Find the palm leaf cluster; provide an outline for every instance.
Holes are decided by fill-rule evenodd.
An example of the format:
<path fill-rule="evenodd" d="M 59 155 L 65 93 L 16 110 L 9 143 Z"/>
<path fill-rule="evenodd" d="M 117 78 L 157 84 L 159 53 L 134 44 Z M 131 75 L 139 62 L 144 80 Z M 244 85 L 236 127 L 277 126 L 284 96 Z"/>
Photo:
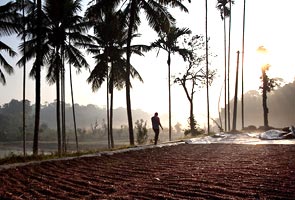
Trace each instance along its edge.
<path fill-rule="evenodd" d="M 169 139 L 171 142 L 171 131 L 172 127 L 171 120 L 172 116 L 171 115 L 171 67 L 171 55 L 177 53 L 182 56 L 183 59 L 186 60 L 190 57 L 192 56 L 192 52 L 189 50 L 185 48 L 183 48 L 178 45 L 178 41 L 180 38 L 185 36 L 191 34 L 191 31 L 187 28 L 178 28 L 174 26 L 171 26 L 168 31 L 161 33 L 160 31 L 159 36 L 160 37 L 156 41 L 151 44 L 151 47 L 154 48 L 158 49 L 158 54 L 161 49 L 167 52 L 168 56 L 167 60 L 168 70 L 168 90 L 169 100 L 168 98 L 169 106 Z"/>
<path fill-rule="evenodd" d="M 10 2 L 2 6 L 0 6 L 0 38 L 3 36 L 8 36 L 18 32 L 20 30 L 21 26 L 15 21 L 18 21 L 19 17 L 20 17 L 17 11 L 18 8 L 16 3 L 15 3 Z M 6 82 L 4 71 L 9 74 L 13 74 L 13 68 L 5 58 L 3 52 L 7 52 L 9 56 L 13 57 L 17 54 L 16 53 L 12 48 L 0 40 L 0 81 L 5 86 Z M 4 67 L 2 71 L 1 67 Z"/>

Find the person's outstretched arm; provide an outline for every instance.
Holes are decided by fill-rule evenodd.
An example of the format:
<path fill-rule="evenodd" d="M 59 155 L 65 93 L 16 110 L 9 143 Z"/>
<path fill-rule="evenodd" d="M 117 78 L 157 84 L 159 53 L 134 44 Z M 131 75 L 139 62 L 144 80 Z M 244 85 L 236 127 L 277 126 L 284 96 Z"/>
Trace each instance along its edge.
<path fill-rule="evenodd" d="M 160 118 L 159 120 L 159 124 L 163 131 L 163 128 L 160 122 Z"/>

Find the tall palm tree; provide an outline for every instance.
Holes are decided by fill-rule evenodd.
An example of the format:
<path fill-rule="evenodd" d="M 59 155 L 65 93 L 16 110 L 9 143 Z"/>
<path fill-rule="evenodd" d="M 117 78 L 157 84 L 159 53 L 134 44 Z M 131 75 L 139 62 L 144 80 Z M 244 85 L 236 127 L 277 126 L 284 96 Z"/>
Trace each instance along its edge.
<path fill-rule="evenodd" d="M 35 123 L 34 130 L 33 149 L 33 153 L 35 156 L 38 155 L 38 150 L 39 130 L 40 120 L 41 100 L 41 76 L 42 56 L 42 6 L 42 2 L 41 0 L 37 0 L 37 14 L 36 25 L 37 23 L 36 32 L 36 62 L 34 63 L 35 73 L 35 96 Z"/>
<path fill-rule="evenodd" d="M 132 0 L 126 1 L 124 0 L 121 8 L 124 8 L 124 10 L 127 14 L 128 24 L 128 29 L 127 50 L 126 55 L 127 59 L 126 78 L 125 76 L 126 86 L 126 100 L 128 123 L 129 131 L 129 135 L 130 145 L 134 145 L 134 138 L 132 116 L 131 108 L 130 89 L 130 80 L 131 70 L 130 59 L 132 50 L 131 49 L 131 41 L 133 37 L 133 33 L 137 30 L 140 23 L 140 14 L 143 9 L 147 17 L 148 22 L 151 27 L 158 32 L 160 32 L 164 30 L 168 30 L 171 25 L 176 21 L 167 10 L 167 6 L 177 7 L 184 11 L 188 11 L 182 3 L 185 0 Z M 102 8 L 106 5 L 112 6 L 119 5 L 122 0 L 95 0 L 97 8 Z"/>
<path fill-rule="evenodd" d="M 98 15 L 99 12 L 96 11 L 97 7 L 95 6 L 89 8 L 86 13 L 87 18 L 94 22 L 94 32 L 95 36 L 93 38 L 96 44 L 89 44 L 88 51 L 93 54 L 96 61 L 96 64 L 88 79 L 88 83 L 92 83 L 92 90 L 95 91 L 100 88 L 105 79 L 107 79 L 108 86 L 108 91 L 111 95 L 110 116 L 109 124 L 110 138 L 112 140 L 112 127 L 113 105 L 113 91 L 114 87 L 118 89 L 122 89 L 125 85 L 126 69 L 126 61 L 123 57 L 123 55 L 126 51 L 127 31 L 126 22 L 125 23 L 126 18 L 125 13 L 121 12 L 122 11 L 115 12 L 114 7 L 107 7 L 103 12 Z M 132 52 L 141 55 L 141 51 L 149 49 L 142 45 L 133 45 L 132 48 Z M 137 71 L 131 66 L 131 77 L 137 77 L 142 80 Z M 113 147 L 113 140 L 110 145 Z"/>
<path fill-rule="evenodd" d="M 26 62 L 24 59 L 23 66 L 23 128 L 22 126 L 23 134 L 23 155 L 26 156 L 26 120 L 26 102 L 25 104 L 26 96 Z M 24 49 L 23 54 L 25 58 L 26 50 L 26 35 L 25 11 L 25 1 L 23 0 L 21 0 L 22 16 L 22 26 L 23 36 L 22 34 L 23 39 Z"/>
<path fill-rule="evenodd" d="M 61 153 L 61 144 L 60 121 L 60 80 L 61 70 L 63 70 L 65 61 L 68 61 L 79 70 L 83 67 L 89 67 L 82 53 L 75 47 L 75 42 L 89 41 L 89 39 L 81 33 L 86 30 L 86 28 L 83 22 L 83 18 L 77 15 L 77 13 L 81 8 L 80 0 L 72 1 L 74 0 L 65 0 L 62 5 L 59 0 L 47 0 L 45 3 L 44 9 L 40 11 L 42 22 L 36 28 L 34 20 L 34 7 L 28 18 L 28 27 L 27 34 L 30 34 L 30 40 L 27 41 L 26 45 L 28 48 L 26 53 L 26 57 L 22 57 L 19 63 L 21 63 L 25 60 L 30 60 L 36 56 L 36 58 L 31 74 L 36 77 L 36 82 L 39 82 L 37 79 L 38 75 L 38 65 L 48 65 L 48 71 L 47 78 L 50 83 L 56 83 L 57 93 L 57 126 L 58 148 L 59 153 Z M 68 36 L 72 42 L 68 42 Z M 24 48 L 23 43 L 20 48 Z M 39 30 L 40 34 L 36 34 Z M 40 39 L 38 39 L 38 35 L 40 35 Z M 65 141 L 65 136 L 63 136 L 63 137 Z M 39 126 L 35 126 L 35 128 Z"/>
<path fill-rule="evenodd" d="M 17 33 L 20 29 L 21 28 L 19 23 L 16 23 L 19 16 L 17 12 L 17 4 L 12 2 L 8 2 L 7 4 L 0 6 L 0 37 L 3 36 L 8 36 L 12 34 Z M 9 64 L 1 53 L 2 51 L 7 52 L 9 56 L 14 57 L 17 53 L 10 47 L 6 44 L 4 42 L 0 41 L 0 67 L 1 67 L 3 67 L 4 71 L 9 74 L 9 75 L 13 73 L 13 67 Z M 6 83 L 6 81 L 4 73 L 0 68 L 0 81 L 4 86 Z"/>
<path fill-rule="evenodd" d="M 54 48 L 51 52 L 51 58 L 55 58 L 49 62 L 49 72 L 47 76 L 50 81 L 56 82 L 57 88 L 57 117 L 58 119 L 60 115 L 59 104 L 60 104 L 59 93 L 59 82 L 61 79 L 61 94 L 62 104 L 61 108 L 62 112 L 62 125 L 61 130 L 62 144 L 60 144 L 63 152 L 67 151 L 66 150 L 65 118 L 65 85 L 64 81 L 65 71 L 64 65 L 65 61 L 68 61 L 80 70 L 83 67 L 89 67 L 84 57 L 80 51 L 75 47 L 75 41 L 80 42 L 87 42 L 91 40 L 82 34 L 83 32 L 87 30 L 84 22 L 82 17 L 78 15 L 78 12 L 81 11 L 81 0 L 67 0 L 62 3 L 57 0 L 47 0 L 45 7 L 45 13 L 48 18 L 49 24 L 48 28 L 49 40 L 49 44 Z M 57 118 L 57 125 L 60 123 Z M 58 134 L 59 139 L 61 134 Z M 59 131 L 59 125 L 58 126 L 58 133 Z"/>
<path fill-rule="evenodd" d="M 38 153 L 39 123 L 40 125 L 41 91 L 41 67 L 43 64 L 42 56 L 43 56 L 42 40 L 43 40 L 45 35 L 42 26 L 45 21 L 43 17 L 42 8 L 42 0 L 33 1 L 27 0 L 25 4 L 27 10 L 27 14 L 24 20 L 25 24 L 22 25 L 28 30 L 22 30 L 22 34 L 24 35 L 24 31 L 27 37 L 30 38 L 30 43 L 24 41 L 20 46 L 20 50 L 27 53 L 17 62 L 17 65 L 22 66 L 28 60 L 35 58 L 30 74 L 30 76 L 35 78 L 35 115 L 33 143 L 33 155 L 37 155 Z"/>
<path fill-rule="evenodd" d="M 241 75 L 242 79 L 241 83 L 242 81 L 241 98 L 241 111 L 242 127 L 242 131 L 244 128 L 244 52 L 245 44 L 244 46 L 245 42 L 245 24 L 246 8 L 246 0 L 244 0 L 243 13 L 243 26 L 242 43 L 242 70 Z"/>
<path fill-rule="evenodd" d="M 233 1 L 231 0 L 229 0 L 229 15 L 228 38 L 228 56 L 227 63 L 228 61 L 227 71 L 228 69 L 227 76 L 227 89 L 228 95 L 227 93 L 228 105 L 228 127 L 230 131 L 231 129 L 230 122 L 231 118 L 231 114 L 230 99 L 230 65 L 231 47 L 231 29 L 232 11 L 232 5 Z"/>
<path fill-rule="evenodd" d="M 0 36 L 5 35 L 7 36 L 16 33 L 24 27 L 19 19 L 23 19 L 24 17 L 24 0 L 22 0 L 21 5 L 18 4 L 18 2 L 12 3 L 14 2 L 9 2 L 6 4 L 2 6 L 0 6 Z M 1 55 L 1 51 L 7 51 L 9 56 L 13 57 L 17 54 L 16 53 L 13 49 L 4 43 L 0 41 L 0 66 L 3 66 L 5 71 L 9 74 L 9 75 L 13 73 L 13 67 L 5 60 L 4 56 Z M 24 66 L 23 97 L 23 150 L 24 157 L 26 154 L 26 146 L 25 140 L 26 142 L 25 123 L 25 112 L 26 114 L 25 105 L 25 68 Z M 0 77 L 0 82 L 4 85 L 6 84 L 6 80 L 4 74 L 0 67 Z M 22 11 L 22 15 L 23 17 L 17 12 L 19 8 L 23 8 Z M 23 37 L 25 42 L 25 34 Z"/>
<path fill-rule="evenodd" d="M 174 21 L 174 19 L 167 10 L 165 6 L 178 7 L 183 11 L 188 12 L 187 8 L 182 4 L 183 0 L 164 0 L 160 1 L 152 0 L 146 1 L 148 0 L 129 0 L 128 13 L 129 11 L 129 24 L 127 46 L 127 50 L 126 54 L 127 58 L 126 89 L 126 96 L 127 110 L 129 130 L 130 144 L 134 146 L 134 141 L 133 126 L 131 109 L 130 90 L 130 67 L 131 47 L 132 33 L 137 30 L 137 26 L 140 22 L 140 18 L 139 15 L 141 10 L 144 10 L 147 16 L 148 23 L 155 31 L 160 32 L 164 30 L 168 30 L 171 25 Z"/>
<path fill-rule="evenodd" d="M 169 141 L 171 141 L 171 89 L 171 80 L 170 82 L 171 76 L 171 55 L 177 53 L 182 56 L 185 61 L 191 54 L 191 51 L 187 50 L 189 49 L 182 48 L 178 45 L 178 41 L 181 37 L 192 33 L 191 32 L 188 28 L 179 28 L 172 26 L 171 26 L 169 30 L 165 32 L 159 34 L 159 38 L 154 42 L 151 45 L 152 48 L 157 48 L 159 54 L 159 50 L 162 49 L 167 52 L 168 56 L 167 60 L 168 70 L 168 86 L 169 106 Z"/>
<path fill-rule="evenodd" d="M 72 82 L 73 84 L 72 75 L 72 66 L 70 60 L 69 63 L 69 72 L 70 84 L 71 94 L 72 110 L 73 117 L 74 129 L 76 145 L 76 151 L 79 152 L 78 136 L 77 134 L 76 117 L 75 110 L 74 95 L 73 86 Z M 71 45 L 71 41 L 69 36 L 68 43 L 69 41 L 69 45 Z"/>
<path fill-rule="evenodd" d="M 219 11 L 220 11 L 221 19 L 223 20 L 224 30 L 224 115 L 225 131 L 227 131 L 227 117 L 228 111 L 227 98 L 228 94 L 227 96 L 227 63 L 227 42 L 226 25 L 226 21 L 225 19 L 230 16 L 230 9 L 227 4 L 232 0 L 217 0 L 217 4 L 216 6 Z"/>
<path fill-rule="evenodd" d="M 126 27 L 123 22 L 126 16 L 122 17 L 123 12 L 115 12 L 116 5 L 104 5 L 104 7 L 99 7 L 95 4 L 88 8 L 85 14 L 90 23 L 94 28 L 95 37 L 92 38 L 97 42 L 93 47 L 92 43 L 91 43 L 88 51 L 96 56 L 102 54 L 104 55 L 100 58 L 95 60 L 99 62 L 103 60 L 103 65 L 97 66 L 96 67 L 106 68 L 106 72 L 102 73 L 100 77 L 96 77 L 95 79 L 103 79 L 101 84 L 94 86 L 93 84 L 92 87 L 93 91 L 96 91 L 101 85 L 105 78 L 106 79 L 107 91 L 107 123 L 108 145 L 109 148 L 113 148 L 114 144 L 112 130 L 112 108 L 110 110 L 109 101 L 109 92 L 113 98 L 113 88 L 110 83 L 110 75 L 112 72 L 108 69 L 112 66 L 109 66 L 111 57 L 114 57 L 115 52 L 112 52 L 112 49 L 116 44 L 119 38 L 121 38 L 124 33 L 122 30 Z M 89 76 L 88 82 L 93 83 L 94 79 L 91 79 Z M 94 73 L 92 78 L 93 78 L 99 74 Z M 111 111 L 111 117 L 109 116 Z M 111 97 L 111 102 L 113 100 Z M 110 106 L 112 107 L 112 102 Z M 117 49 L 114 50 L 117 52 Z M 99 52 L 102 51 L 103 53 Z"/>

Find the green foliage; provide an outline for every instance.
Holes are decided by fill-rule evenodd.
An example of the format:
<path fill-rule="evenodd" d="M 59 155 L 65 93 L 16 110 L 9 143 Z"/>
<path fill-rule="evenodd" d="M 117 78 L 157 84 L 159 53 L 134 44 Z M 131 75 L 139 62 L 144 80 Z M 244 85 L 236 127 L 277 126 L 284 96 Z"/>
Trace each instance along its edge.
<path fill-rule="evenodd" d="M 21 140 L 22 136 L 22 115 L 23 111 L 22 106 L 23 106 L 22 101 L 18 101 L 14 99 L 13 99 L 8 103 L 4 104 L 0 109 L 0 140 L 3 141 L 12 141 Z M 26 114 L 27 118 L 26 121 L 27 126 L 25 130 L 30 131 L 34 130 L 29 128 L 31 128 L 30 123 L 33 119 L 31 114 L 32 112 L 32 107 L 30 106 L 30 102 L 26 100 Z"/>
<path fill-rule="evenodd" d="M 205 132 L 204 130 L 200 128 L 195 119 L 193 115 L 192 117 L 188 118 L 188 122 L 190 127 L 189 129 L 185 129 L 184 134 L 186 137 L 187 135 L 196 136 L 202 134 Z"/>
<path fill-rule="evenodd" d="M 147 122 L 142 119 L 138 120 L 135 123 L 136 126 L 135 127 L 137 130 L 137 143 L 140 144 L 144 144 L 146 143 L 148 139 L 148 136 L 147 131 L 148 133 L 146 126 L 147 126 Z"/>
<path fill-rule="evenodd" d="M 263 90 L 263 85 L 264 85 L 263 81 L 265 81 L 266 81 L 265 86 L 266 86 L 265 90 L 267 91 L 265 92 L 270 92 L 275 90 L 275 89 L 280 87 L 282 82 L 282 79 L 278 78 L 269 78 L 267 74 L 265 74 L 265 79 L 263 80 L 263 76 L 260 77 L 261 81 L 262 79 L 262 85 L 258 88 L 261 90 Z"/>

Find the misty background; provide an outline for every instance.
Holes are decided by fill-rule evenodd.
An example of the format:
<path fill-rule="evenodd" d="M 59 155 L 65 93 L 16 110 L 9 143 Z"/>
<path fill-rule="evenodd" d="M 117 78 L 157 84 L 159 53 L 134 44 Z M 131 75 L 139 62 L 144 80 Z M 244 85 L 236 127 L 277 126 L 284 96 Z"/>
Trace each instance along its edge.
<path fill-rule="evenodd" d="M 271 127 L 278 128 L 286 127 L 295 124 L 295 82 L 287 84 L 268 94 L 269 118 L 269 123 Z M 21 140 L 22 136 L 22 101 L 14 99 L 0 106 L 0 141 L 6 141 Z M 78 132 L 86 134 L 91 134 L 95 130 L 104 131 L 106 122 L 106 108 L 97 106 L 92 104 L 84 105 L 75 104 L 76 115 Z M 252 90 L 244 94 L 245 108 L 245 127 L 254 126 L 258 128 L 263 125 L 262 99 L 260 91 Z M 40 138 L 45 131 L 51 130 L 48 134 L 52 134 L 52 139 L 56 138 L 56 102 L 45 102 L 47 103 L 42 105 L 41 114 L 41 131 Z M 125 130 L 127 135 L 127 117 L 125 108 L 122 107 L 114 109 L 114 128 L 123 131 Z M 146 125 L 149 130 L 149 134 L 152 134 L 150 118 L 152 117 L 153 113 L 146 112 L 140 109 L 133 110 L 134 121 L 141 120 L 147 123 Z M 29 101 L 26 102 L 27 122 L 27 129 L 28 137 L 32 136 L 33 134 L 34 104 Z M 66 104 L 66 125 L 68 134 L 73 134 L 73 118 L 71 104 Z M 188 128 L 187 124 L 182 124 L 179 122 L 172 124 L 173 129 L 173 133 L 179 137 L 184 135 L 184 130 Z M 239 100 L 238 104 L 237 127 L 239 131 L 241 128 L 241 103 Z M 160 115 L 161 121 L 164 128 L 168 127 L 168 115 Z M 214 131 L 218 132 L 217 124 L 212 122 L 212 127 Z M 223 109 L 221 109 L 221 119 L 223 123 Z M 217 123 L 221 122 L 219 118 L 214 119 Z M 233 100 L 231 100 L 231 105 L 233 105 Z"/>

